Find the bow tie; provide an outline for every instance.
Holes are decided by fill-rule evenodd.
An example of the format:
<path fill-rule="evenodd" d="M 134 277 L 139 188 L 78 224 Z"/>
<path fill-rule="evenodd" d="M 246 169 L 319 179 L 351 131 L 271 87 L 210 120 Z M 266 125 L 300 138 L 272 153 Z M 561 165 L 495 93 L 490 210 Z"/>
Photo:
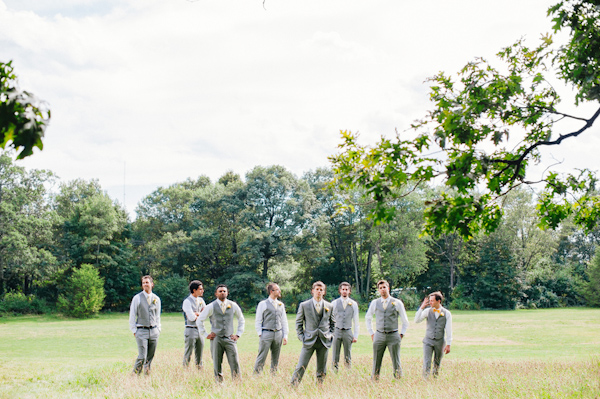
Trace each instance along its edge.
<path fill-rule="evenodd" d="M 441 311 L 441 309 L 437 309 L 433 308 L 433 312 L 435 312 L 440 313 Z"/>

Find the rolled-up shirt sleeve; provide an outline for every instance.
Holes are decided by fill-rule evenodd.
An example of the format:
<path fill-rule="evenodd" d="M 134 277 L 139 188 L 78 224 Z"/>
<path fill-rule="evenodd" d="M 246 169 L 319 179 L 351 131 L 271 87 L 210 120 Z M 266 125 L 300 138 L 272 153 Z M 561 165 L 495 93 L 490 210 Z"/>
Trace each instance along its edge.
<path fill-rule="evenodd" d="M 353 333 L 355 339 L 358 339 L 360 332 L 359 311 L 358 304 L 354 301 L 353 300 L 352 305 L 354 311 L 353 322 L 354 326 Z"/>
<path fill-rule="evenodd" d="M 255 320 L 255 329 L 257 333 L 258 337 L 262 335 L 262 328 L 263 314 L 266 307 L 266 303 L 265 301 L 261 301 L 257 306 Z"/>
<path fill-rule="evenodd" d="M 245 321 L 243 314 L 240 307 L 236 304 L 234 303 L 235 312 L 235 316 L 236 316 L 238 320 L 238 323 L 237 334 L 240 338 L 244 331 Z"/>

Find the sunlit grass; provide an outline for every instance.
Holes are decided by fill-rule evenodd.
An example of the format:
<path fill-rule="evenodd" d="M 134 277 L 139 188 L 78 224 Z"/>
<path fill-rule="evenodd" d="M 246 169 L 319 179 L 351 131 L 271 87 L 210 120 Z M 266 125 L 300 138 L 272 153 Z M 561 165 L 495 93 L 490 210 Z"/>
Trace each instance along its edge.
<path fill-rule="evenodd" d="M 412 324 L 403 342 L 401 354 L 404 376 L 399 382 L 392 378 L 389 354 L 385 357 L 380 381 L 374 384 L 370 378 L 372 363 L 371 342 L 362 323 L 362 335 L 353 348 L 353 368 L 334 375 L 330 368 L 325 383 L 320 387 L 315 384 L 315 359 L 311 361 L 304 379 L 297 389 L 291 388 L 289 382 L 300 351 L 300 344 L 292 331 L 289 344 L 283 350 L 279 374 L 273 377 L 267 373 L 256 377 L 251 374 L 259 342 L 253 330 L 254 317 L 248 315 L 246 332 L 238 342 L 243 374 L 241 381 L 232 381 L 225 361 L 225 384 L 218 385 L 214 381 L 209 351 L 205 349 L 205 369 L 199 372 L 182 368 L 183 338 L 182 318 L 180 314 L 163 315 L 163 328 L 151 377 L 141 377 L 130 375 L 136 352 L 135 342 L 127 327 L 127 314 L 103 315 L 93 320 L 65 320 L 55 317 L 34 317 L 0 318 L 0 398 L 177 398 L 200 397 L 233 398 L 257 397 L 264 398 L 294 397 L 311 398 L 379 398 L 400 397 L 423 398 L 513 398 L 599 398 L 600 392 L 600 309 L 555 309 L 546 310 L 503 312 L 454 312 L 455 336 L 451 354 L 443 359 L 440 378 L 425 382 L 421 377 L 421 342 L 425 326 Z M 414 312 L 409 312 L 409 320 L 414 316 Z M 290 328 L 294 325 L 290 314 Z"/>

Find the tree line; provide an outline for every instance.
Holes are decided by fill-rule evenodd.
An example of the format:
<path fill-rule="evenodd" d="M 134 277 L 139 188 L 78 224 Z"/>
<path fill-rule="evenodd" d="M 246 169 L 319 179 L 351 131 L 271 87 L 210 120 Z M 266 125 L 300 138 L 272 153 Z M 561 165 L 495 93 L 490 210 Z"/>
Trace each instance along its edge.
<path fill-rule="evenodd" d="M 402 298 L 409 309 L 415 308 L 426 293 L 439 290 L 445 293 L 452 307 L 462 309 L 501 309 L 591 305 L 599 305 L 600 260 L 594 257 L 600 237 L 600 228 L 587 233 L 568 221 L 555 230 L 540 230 L 533 192 L 517 189 L 504 199 L 502 224 L 490 235 L 480 234 L 466 242 L 458 233 L 422 237 L 425 203 L 439 191 L 434 186 L 397 196 L 390 205 L 397 209 L 390 222 L 377 224 L 367 216 L 375 206 L 361 189 L 341 191 L 334 183 L 333 170 L 325 168 L 310 171 L 298 178 L 283 166 L 256 166 L 243 177 L 229 171 L 213 183 L 206 175 L 158 188 L 139 202 L 133 222 L 120 204 L 110 199 L 96 180 L 61 182 L 51 171 L 26 169 L 15 164 L 11 151 L 0 154 L 0 280 L 1 310 L 17 312 L 68 310 L 78 301 L 75 291 L 88 287 L 103 288 L 96 296 L 96 310 L 127 311 L 132 296 L 140 290 L 139 278 L 148 273 L 156 279 L 155 289 L 167 311 L 178 311 L 191 279 L 203 280 L 209 298 L 213 287 L 224 282 L 243 310 L 252 310 L 263 296 L 266 281 L 279 282 L 287 306 L 294 310 L 298 302 L 309 297 L 309 284 L 318 279 L 330 286 L 328 297 L 335 296 L 339 282 L 348 281 L 353 285 L 353 296 L 365 307 L 376 292 L 375 282 L 381 278 L 390 281 L 394 295 Z"/>

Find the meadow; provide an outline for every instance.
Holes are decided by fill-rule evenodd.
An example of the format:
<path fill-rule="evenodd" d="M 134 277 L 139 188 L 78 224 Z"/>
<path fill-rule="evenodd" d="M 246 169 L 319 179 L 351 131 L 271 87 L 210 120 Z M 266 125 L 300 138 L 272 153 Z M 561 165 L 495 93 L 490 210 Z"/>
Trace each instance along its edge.
<path fill-rule="evenodd" d="M 600 309 L 564 308 L 542 310 L 493 311 L 453 311 L 454 339 L 451 353 L 443 359 L 440 378 L 424 381 L 421 376 L 422 358 L 421 340 L 424 334 L 424 324 L 412 324 L 415 312 L 408 312 L 411 324 L 402 343 L 401 357 L 404 376 L 400 381 L 391 377 L 391 361 L 386 353 L 380 382 L 371 382 L 372 346 L 362 318 L 360 339 L 353 347 L 353 364 L 350 370 L 342 369 L 336 375 L 329 366 L 326 382 L 321 386 L 316 386 L 314 357 L 300 386 L 294 389 L 288 384 L 301 347 L 293 331 L 294 315 L 289 315 L 291 331 L 288 344 L 283 348 L 278 375 L 251 375 L 258 347 L 258 339 L 254 330 L 254 315 L 246 315 L 246 331 L 238 344 L 243 375 L 241 380 L 233 382 L 225 360 L 225 382 L 220 385 L 214 382 L 210 355 L 206 347 L 204 370 L 184 369 L 181 365 L 183 346 L 183 318 L 181 314 L 162 314 L 162 332 L 151 376 L 133 376 L 130 371 L 137 352 L 134 339 L 128 328 L 128 314 L 104 314 L 96 318 L 84 320 L 63 319 L 57 316 L 38 316 L 0 317 L 0 398 L 185 398 L 194 397 L 227 398 L 386 398 L 393 396 L 412 398 L 600 398 Z"/>

